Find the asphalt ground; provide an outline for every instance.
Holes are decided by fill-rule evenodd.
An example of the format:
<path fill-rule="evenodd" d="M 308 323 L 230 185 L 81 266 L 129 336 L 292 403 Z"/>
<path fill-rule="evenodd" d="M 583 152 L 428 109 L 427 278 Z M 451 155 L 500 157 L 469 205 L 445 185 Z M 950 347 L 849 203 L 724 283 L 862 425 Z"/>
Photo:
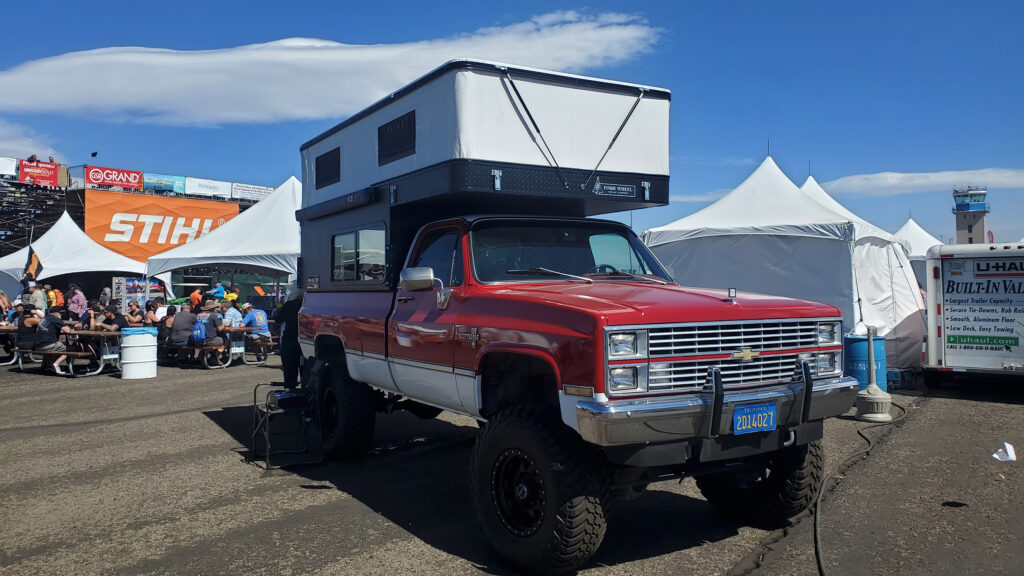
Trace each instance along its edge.
<path fill-rule="evenodd" d="M 516 571 L 495 556 L 478 527 L 470 504 L 468 463 L 477 428 L 473 420 L 446 413 L 431 421 L 402 413 L 378 416 L 374 451 L 358 462 L 297 466 L 269 472 L 245 460 L 251 427 L 252 386 L 279 377 L 276 367 L 236 366 L 223 370 L 160 368 L 159 378 L 131 381 L 109 376 L 72 379 L 0 369 L 0 574 L 512 574 Z M 943 550 L 915 547 L 917 537 L 946 537 L 966 548 L 962 556 L 991 551 L 992 542 L 976 534 L 978 527 L 1010 526 L 997 542 L 1020 549 L 1021 487 L 1019 465 L 999 464 L 988 455 L 1013 431 L 1013 418 L 987 416 L 993 408 L 1006 415 L 1020 406 L 954 397 L 940 400 L 906 397 L 912 414 L 868 459 L 854 466 L 826 503 L 825 522 L 830 563 L 853 572 L 866 561 L 854 547 L 868 533 L 885 542 L 897 542 L 886 534 L 897 531 L 919 555 Z M 585 574 L 720 574 L 756 571 L 767 574 L 813 573 L 813 550 L 806 520 L 784 532 L 771 532 L 738 524 L 718 514 L 704 501 L 691 480 L 655 483 L 638 499 L 617 503 L 603 546 L 581 572 Z M 828 471 L 863 445 L 855 430 L 865 425 L 848 417 L 827 421 L 825 439 Z M 954 420 L 933 409 L 946 403 L 977 402 L 976 409 Z M 935 500 L 912 493 L 926 486 L 968 506 L 934 508 Z M 909 556 L 900 563 L 884 563 L 886 573 L 920 573 Z M 897 485 L 915 495 L 898 508 L 884 495 Z M 947 521 L 941 530 L 923 518 L 913 520 L 916 505 Z M 912 430 L 930 447 L 926 450 L 898 443 Z M 984 436 L 959 437 L 953 425 L 984 431 Z M 934 574 L 954 567 L 936 558 Z M 1020 565 L 1020 556 L 1009 555 L 1001 566 Z M 974 486 L 976 467 L 989 484 Z M 946 479 L 962 473 L 959 491 Z M 1007 434 L 1000 434 L 987 423 L 1000 422 Z M 870 468 L 882 460 L 888 463 L 879 472 Z"/>

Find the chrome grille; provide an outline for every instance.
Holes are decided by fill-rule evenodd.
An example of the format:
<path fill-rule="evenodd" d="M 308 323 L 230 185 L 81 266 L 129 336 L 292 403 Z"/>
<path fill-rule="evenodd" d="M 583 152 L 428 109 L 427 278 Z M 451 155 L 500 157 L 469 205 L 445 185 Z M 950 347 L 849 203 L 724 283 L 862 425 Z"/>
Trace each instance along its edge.
<path fill-rule="evenodd" d="M 747 347 L 755 351 L 779 350 L 817 346 L 817 320 L 777 320 L 721 324 L 690 324 L 650 328 L 648 350 L 651 358 L 707 354 L 731 353 Z"/>
<path fill-rule="evenodd" d="M 731 359 L 715 359 L 669 362 L 653 362 L 649 365 L 648 376 L 648 391 L 655 392 L 699 390 L 706 384 L 709 369 L 717 365 L 720 369 L 724 387 L 731 388 L 791 381 L 795 375 L 798 365 L 798 354 L 780 354 L 754 358 L 749 362 Z"/>

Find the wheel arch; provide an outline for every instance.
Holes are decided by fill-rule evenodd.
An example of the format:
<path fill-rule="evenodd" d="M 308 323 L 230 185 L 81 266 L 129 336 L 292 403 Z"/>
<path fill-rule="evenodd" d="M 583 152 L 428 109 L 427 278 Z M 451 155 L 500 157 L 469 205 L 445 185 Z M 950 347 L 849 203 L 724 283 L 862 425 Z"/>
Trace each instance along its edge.
<path fill-rule="evenodd" d="M 480 415 L 488 419 L 501 410 L 515 405 L 540 405 L 559 410 L 558 391 L 561 385 L 559 369 L 553 357 L 545 351 L 528 348 L 509 348 L 504 347 L 484 350 L 478 360 L 477 373 L 479 377 Z"/>

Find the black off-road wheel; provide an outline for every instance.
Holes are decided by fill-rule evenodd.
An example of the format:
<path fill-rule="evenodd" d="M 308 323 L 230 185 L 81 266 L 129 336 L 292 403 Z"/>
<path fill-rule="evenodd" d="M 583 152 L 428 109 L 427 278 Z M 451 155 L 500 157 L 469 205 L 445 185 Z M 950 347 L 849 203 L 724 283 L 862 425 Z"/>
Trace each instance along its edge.
<path fill-rule="evenodd" d="M 498 554 L 532 574 L 556 574 L 572 571 L 587 561 L 601 545 L 606 529 L 606 511 L 609 503 L 610 475 L 600 454 L 560 421 L 557 412 L 524 406 L 508 408 L 486 423 L 476 441 L 471 464 L 473 501 L 482 527 Z"/>
<path fill-rule="evenodd" d="M 711 505 L 734 519 L 757 526 L 774 527 L 784 525 L 786 521 L 811 507 L 823 481 L 824 450 L 819 440 L 808 444 L 788 447 L 770 455 L 767 460 L 758 465 L 739 471 L 698 476 L 696 480 L 697 486 Z"/>
<path fill-rule="evenodd" d="M 345 372 L 327 365 L 321 374 L 321 378 L 325 378 L 320 401 L 320 415 L 324 453 L 328 458 L 336 460 L 349 460 L 361 457 L 372 447 L 375 421 L 375 400 L 373 390 L 365 384 L 354 381 Z"/>

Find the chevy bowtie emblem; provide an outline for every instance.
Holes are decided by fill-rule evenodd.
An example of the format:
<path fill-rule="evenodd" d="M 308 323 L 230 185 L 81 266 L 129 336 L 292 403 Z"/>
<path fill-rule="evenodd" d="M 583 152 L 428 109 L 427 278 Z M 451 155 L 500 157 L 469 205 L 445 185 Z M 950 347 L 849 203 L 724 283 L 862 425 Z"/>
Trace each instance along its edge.
<path fill-rule="evenodd" d="M 760 353 L 756 351 L 753 351 L 749 348 L 744 348 L 739 351 L 732 354 L 732 358 L 741 360 L 743 362 L 750 362 L 755 358 L 759 357 Z"/>

